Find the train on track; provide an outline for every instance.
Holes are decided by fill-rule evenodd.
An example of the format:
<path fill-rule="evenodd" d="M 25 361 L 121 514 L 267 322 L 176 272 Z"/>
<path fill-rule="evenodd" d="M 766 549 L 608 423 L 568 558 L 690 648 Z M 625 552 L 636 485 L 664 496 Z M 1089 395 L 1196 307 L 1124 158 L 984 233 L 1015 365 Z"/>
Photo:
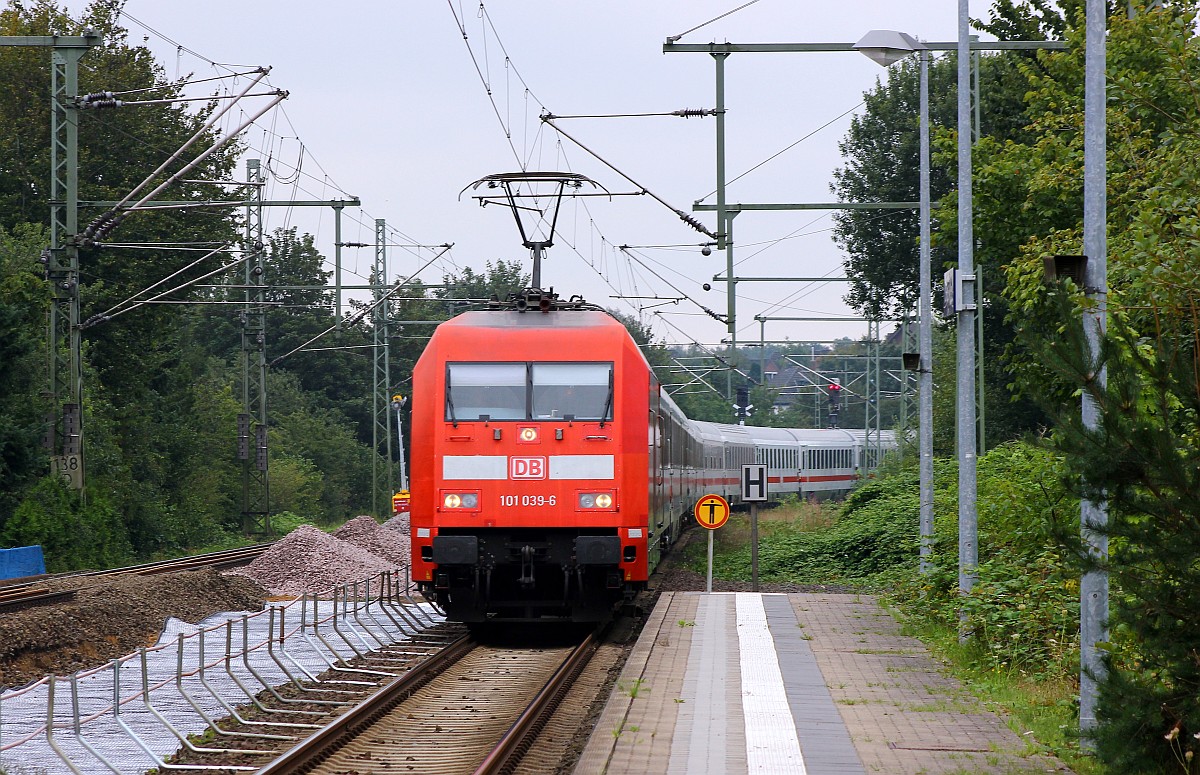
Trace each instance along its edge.
<path fill-rule="evenodd" d="M 463 313 L 439 326 L 413 371 L 411 514 L 413 580 L 451 619 L 464 622 L 572 620 L 594 621 L 606 618 L 617 603 L 635 596 L 682 530 L 698 498 L 712 492 L 738 502 L 742 464 L 767 464 L 770 495 L 846 492 L 895 445 L 894 434 L 835 429 L 779 429 L 689 420 L 669 397 L 626 328 L 606 312 L 575 297 L 565 303 L 551 293 L 528 289 L 487 309 Z"/>

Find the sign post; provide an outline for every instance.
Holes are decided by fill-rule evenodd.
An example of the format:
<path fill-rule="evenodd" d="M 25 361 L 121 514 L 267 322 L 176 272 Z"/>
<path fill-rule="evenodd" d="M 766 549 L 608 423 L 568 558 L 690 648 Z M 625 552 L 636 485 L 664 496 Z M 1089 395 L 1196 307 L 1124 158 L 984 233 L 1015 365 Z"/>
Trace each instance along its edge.
<path fill-rule="evenodd" d="M 717 494 L 706 494 L 699 499 L 694 508 L 694 515 L 699 524 L 708 530 L 707 561 L 708 559 L 706 593 L 712 593 L 714 535 L 715 530 L 727 522 L 730 511 L 729 503 L 725 498 Z"/>
<path fill-rule="evenodd" d="M 759 592 L 758 561 L 759 538 L 758 533 L 758 502 L 766 502 L 768 486 L 767 466 L 763 464 L 742 465 L 741 488 L 742 501 L 750 503 L 752 585 L 752 591 Z"/>

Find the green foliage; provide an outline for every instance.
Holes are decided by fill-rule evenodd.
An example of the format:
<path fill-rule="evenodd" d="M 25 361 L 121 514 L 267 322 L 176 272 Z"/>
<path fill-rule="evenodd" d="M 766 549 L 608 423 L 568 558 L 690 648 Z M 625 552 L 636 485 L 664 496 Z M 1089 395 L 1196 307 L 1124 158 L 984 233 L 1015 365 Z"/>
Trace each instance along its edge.
<path fill-rule="evenodd" d="M 497 260 L 496 262 L 486 261 L 484 272 L 477 272 L 469 267 L 465 267 L 457 274 L 448 274 L 443 276 L 443 288 L 435 291 L 434 296 L 444 300 L 467 300 L 486 301 L 494 294 L 502 301 L 511 293 L 517 292 L 529 285 L 529 275 L 523 272 L 520 261 Z M 451 311 L 458 311 L 450 306 Z"/>
<path fill-rule="evenodd" d="M 864 95 L 864 111 L 851 119 L 851 127 L 839 146 L 846 165 L 834 171 L 833 192 L 844 201 L 917 201 L 919 197 L 919 67 L 914 57 L 892 66 L 886 81 Z M 851 281 L 847 301 L 866 316 L 895 317 L 914 308 L 918 283 L 919 212 L 915 210 L 876 211 L 850 210 L 834 214 L 836 240 L 847 251 L 846 272 Z M 929 69 L 931 131 L 955 124 L 954 60 L 945 58 L 933 61 Z M 951 173 L 944 164 L 931 168 L 931 189 L 936 200 L 951 188 Z"/>
<path fill-rule="evenodd" d="M 1 537 L 7 545 L 42 545 L 48 572 L 103 568 L 129 563 L 132 553 L 118 514 L 98 493 L 89 492 L 86 505 L 57 478 L 48 476 L 40 480 L 28 494 L 4 527 Z"/>
<path fill-rule="evenodd" d="M 1200 407 L 1195 310 L 1157 309 L 1159 328 L 1152 336 L 1139 337 L 1124 314 L 1113 315 L 1101 343 L 1098 363 L 1087 356 L 1083 324 L 1074 297 L 1061 290 L 1050 294 L 1049 307 L 1063 332 L 1057 340 L 1040 344 L 1045 364 L 1061 381 L 1075 385 L 1097 406 L 1098 428 L 1088 428 L 1078 413 L 1060 410 L 1053 442 L 1066 459 L 1071 487 L 1092 500 L 1107 503 L 1108 524 L 1096 531 L 1109 540 L 1109 559 L 1099 565 L 1070 534 L 1064 536 L 1089 566 L 1107 570 L 1112 587 L 1105 678 L 1100 685 L 1096 742 L 1099 755 L 1122 772 L 1156 772 L 1200 749 L 1200 669 L 1192 646 L 1200 640 L 1200 626 L 1193 612 L 1192 592 L 1200 583 L 1200 524 Z M 1100 368 L 1107 373 L 1107 386 L 1094 377 Z"/>
<path fill-rule="evenodd" d="M 977 580 L 966 597 L 959 593 L 957 474 L 953 464 L 941 466 L 935 484 L 935 536 L 927 575 L 911 577 L 901 584 L 896 598 L 911 616 L 945 627 L 959 627 L 972 635 L 973 657 L 983 668 L 1041 678 L 1070 674 L 1077 664 L 1078 596 L 1079 571 L 1072 552 L 1061 545 L 1059 538 L 1077 519 L 1077 506 L 1061 486 L 1062 465 L 1049 451 L 1024 443 L 1010 442 L 995 448 L 979 459 L 977 470 L 977 507 L 979 560 Z M 917 492 L 914 484 L 909 496 L 916 500 Z"/>
<path fill-rule="evenodd" d="M 1197 584 L 1196 514 L 1200 512 L 1200 461 L 1196 372 L 1196 301 L 1200 296 L 1196 267 L 1200 236 L 1195 180 L 1200 171 L 1200 107 L 1195 96 L 1200 77 L 1194 2 L 1179 2 L 1128 17 L 1121 8 L 1110 17 L 1107 49 L 1108 221 L 1107 281 L 1109 334 L 1100 338 L 1100 358 L 1089 358 L 1081 318 L 1096 311 L 1070 282 L 1048 291 L 1040 275 L 1043 256 L 1082 253 L 1083 31 L 1067 29 L 1068 52 L 1039 56 L 1037 68 L 1027 68 L 1028 114 L 1036 134 L 1029 142 L 979 146 L 976 230 L 1005 235 L 1005 296 L 1017 337 L 1009 349 L 1016 384 L 1057 420 L 1052 440 L 1063 456 L 1074 491 L 1108 503 L 1109 575 L 1112 585 L 1108 673 L 1101 684 L 1096 742 L 1099 757 L 1119 772 L 1191 771 L 1190 759 L 1200 747 L 1200 672 L 1190 646 L 1200 639 L 1187 595 Z M 1077 409 L 1081 393 L 1098 407 L 1099 429 L 1084 428 Z M 1079 550 L 1072 530 L 1062 536 Z M 1106 368 L 1107 388 L 1096 378 Z"/>
<path fill-rule="evenodd" d="M 889 480 L 864 482 L 853 494 L 858 499 L 853 505 L 848 498 L 839 516 L 829 517 L 835 506 L 794 502 L 760 514 L 759 570 L 762 581 L 819 584 L 855 583 L 876 586 L 890 574 L 914 565 L 916 556 L 917 510 L 905 501 L 907 495 L 904 484 Z M 722 578 L 750 579 L 751 563 L 745 514 L 736 515 L 735 530 L 723 529 L 717 537 L 725 546 L 715 558 L 714 573 Z M 697 556 L 692 558 L 693 565 L 706 562 Z M 697 551 L 698 542 L 691 543 L 692 551 Z"/>
<path fill-rule="evenodd" d="M 36 258 L 45 244 L 45 232 L 39 227 L 27 223 L 10 232 L 0 226 L 0 529 L 19 504 L 19 493 L 34 482 L 41 475 L 44 462 L 37 450 L 44 429 L 35 396 L 40 384 L 36 377 L 44 367 L 45 329 L 42 309 L 48 296 L 44 282 L 35 274 Z"/>

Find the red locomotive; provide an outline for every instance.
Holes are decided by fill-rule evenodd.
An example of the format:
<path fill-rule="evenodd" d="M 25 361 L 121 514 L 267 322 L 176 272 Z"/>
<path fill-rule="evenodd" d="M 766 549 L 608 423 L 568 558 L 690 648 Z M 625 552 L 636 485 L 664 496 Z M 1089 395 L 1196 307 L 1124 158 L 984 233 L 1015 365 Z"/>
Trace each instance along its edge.
<path fill-rule="evenodd" d="M 603 620 L 617 603 L 641 590 L 697 499 L 707 491 L 736 496 L 741 464 L 769 461 L 771 481 L 791 490 L 847 488 L 857 481 L 864 444 L 843 431 L 774 431 L 759 450 L 753 428 L 689 421 L 665 393 L 626 327 L 602 310 L 575 299 L 564 304 L 551 294 L 531 289 L 495 309 L 466 312 L 440 325 L 414 368 L 411 465 L 413 580 L 455 621 Z M 831 470 L 812 470 L 827 459 Z M 820 454 L 838 448 L 847 454 Z"/>

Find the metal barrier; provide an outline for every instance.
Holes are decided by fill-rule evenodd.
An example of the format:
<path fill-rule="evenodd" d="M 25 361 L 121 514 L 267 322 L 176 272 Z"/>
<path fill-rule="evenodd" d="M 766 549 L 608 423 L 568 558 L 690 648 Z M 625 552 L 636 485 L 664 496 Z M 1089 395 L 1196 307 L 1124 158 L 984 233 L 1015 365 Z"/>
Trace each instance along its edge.
<path fill-rule="evenodd" d="M 0 691 L 0 770 L 11 775 L 70 773 L 77 775 L 134 775 L 155 767 L 160 771 L 252 771 L 257 768 L 222 765 L 175 765 L 163 761 L 181 747 L 200 752 L 254 751 L 254 741 L 299 739 L 318 727 L 312 720 L 323 713 L 289 706 L 348 705 L 402 671 L 406 646 L 439 646 L 452 638 L 427 632 L 444 619 L 429 604 L 415 601 L 407 567 L 285 603 L 269 603 L 255 614 L 216 615 L 195 626 L 172 621 L 157 644 L 98 667 L 63 677 L 51 675 L 17 690 Z M 238 709 L 250 706 L 290 721 L 257 721 L 245 719 Z M 217 719 L 227 717 L 239 723 L 241 731 L 224 730 Z M 284 697 L 276 687 L 293 687 L 299 698 Z M 320 693 L 324 699 L 305 699 L 305 693 Z"/>

